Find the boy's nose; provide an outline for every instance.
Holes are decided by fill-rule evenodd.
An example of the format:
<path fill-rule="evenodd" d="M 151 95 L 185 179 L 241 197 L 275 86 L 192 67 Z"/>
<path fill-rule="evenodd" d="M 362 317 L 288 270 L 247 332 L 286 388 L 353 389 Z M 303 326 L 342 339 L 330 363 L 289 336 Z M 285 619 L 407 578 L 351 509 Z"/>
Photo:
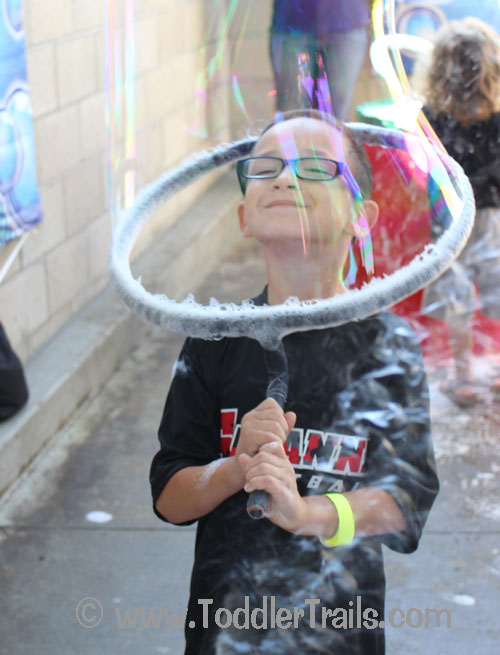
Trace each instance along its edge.
<path fill-rule="evenodd" d="M 274 186 L 279 187 L 295 187 L 297 184 L 297 179 L 290 164 L 286 164 L 281 172 L 277 177 L 273 179 Z"/>

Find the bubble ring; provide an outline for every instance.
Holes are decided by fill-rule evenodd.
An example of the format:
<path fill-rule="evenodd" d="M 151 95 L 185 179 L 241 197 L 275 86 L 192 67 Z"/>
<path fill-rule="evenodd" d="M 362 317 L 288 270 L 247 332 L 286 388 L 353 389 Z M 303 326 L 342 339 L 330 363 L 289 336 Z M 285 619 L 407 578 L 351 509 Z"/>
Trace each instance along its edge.
<path fill-rule="evenodd" d="M 205 306 L 194 302 L 177 302 L 164 296 L 150 293 L 132 275 L 129 260 L 130 254 L 142 227 L 157 209 L 170 197 L 206 173 L 248 154 L 257 140 L 254 136 L 238 142 L 223 144 L 194 156 L 175 169 L 166 173 L 139 193 L 132 207 L 126 211 L 116 228 L 109 252 L 108 263 L 111 280 L 121 298 L 130 309 L 145 320 L 172 331 L 199 338 L 230 337 L 247 336 L 258 340 L 265 348 L 278 349 L 282 337 L 293 332 L 340 325 L 350 321 L 362 319 L 393 305 L 427 285 L 445 271 L 463 248 L 471 232 L 474 220 L 475 206 L 470 182 L 457 162 L 443 153 L 442 159 L 447 169 L 452 171 L 460 190 L 463 203 L 461 214 L 439 238 L 404 267 L 384 278 L 376 278 L 361 288 L 329 298 L 270 306 L 234 305 Z M 380 145 L 404 149 L 408 139 L 417 137 L 395 130 L 351 122 L 348 126 L 357 132 L 361 140 L 368 145 Z"/>

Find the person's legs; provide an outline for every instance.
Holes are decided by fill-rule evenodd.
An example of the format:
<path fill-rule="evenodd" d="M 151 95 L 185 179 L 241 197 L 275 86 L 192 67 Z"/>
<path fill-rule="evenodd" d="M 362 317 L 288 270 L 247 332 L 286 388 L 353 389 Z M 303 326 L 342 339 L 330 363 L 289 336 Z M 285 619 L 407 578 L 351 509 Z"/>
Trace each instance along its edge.
<path fill-rule="evenodd" d="M 276 110 L 284 111 L 292 109 L 308 108 L 312 106 L 312 91 L 314 82 L 313 77 L 316 66 L 316 52 L 315 43 L 308 34 L 294 35 L 283 33 L 270 33 L 270 55 L 275 79 L 276 91 Z"/>
<path fill-rule="evenodd" d="M 477 396 L 474 390 L 472 370 L 473 335 L 471 317 L 467 316 L 453 318 L 449 323 L 449 338 L 455 364 L 455 380 L 444 385 L 443 389 L 458 406 L 465 407 L 475 404 L 477 400 Z"/>
<path fill-rule="evenodd" d="M 469 278 L 467 269 L 459 259 L 440 277 L 424 290 L 422 314 L 445 321 L 448 325 L 449 331 L 449 340 L 455 367 L 455 373 L 452 380 L 448 380 L 440 387 L 458 406 L 465 407 L 474 404 L 477 399 L 473 386 L 472 365 L 472 349 L 473 343 L 472 320 L 475 309 L 475 291 L 474 284 Z"/>
<path fill-rule="evenodd" d="M 469 250 L 468 257 L 476 271 L 476 278 L 480 301 L 480 310 L 482 314 L 490 318 L 500 320 L 500 208 L 477 209 L 474 229 L 475 235 L 474 243 Z M 495 375 L 491 385 L 492 390 L 500 394 L 500 372 Z"/>
<path fill-rule="evenodd" d="M 347 32 L 331 34 L 322 44 L 325 55 L 325 68 L 327 73 L 333 112 L 336 117 L 341 120 L 348 120 L 352 98 L 358 75 L 365 59 L 368 41 L 368 34 L 365 27 Z"/>

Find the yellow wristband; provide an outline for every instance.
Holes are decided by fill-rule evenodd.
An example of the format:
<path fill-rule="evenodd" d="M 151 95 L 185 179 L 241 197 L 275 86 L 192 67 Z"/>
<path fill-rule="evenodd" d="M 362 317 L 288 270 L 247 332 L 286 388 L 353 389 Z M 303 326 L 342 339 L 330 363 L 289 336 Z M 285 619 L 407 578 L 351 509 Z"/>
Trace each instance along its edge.
<path fill-rule="evenodd" d="M 346 545 L 352 542 L 355 534 L 355 521 L 351 506 L 347 498 L 343 495 L 339 493 L 327 493 L 326 496 L 334 505 L 337 511 L 338 517 L 338 525 L 337 530 L 334 536 L 328 539 L 320 539 L 321 543 L 327 547 L 332 547 Z"/>

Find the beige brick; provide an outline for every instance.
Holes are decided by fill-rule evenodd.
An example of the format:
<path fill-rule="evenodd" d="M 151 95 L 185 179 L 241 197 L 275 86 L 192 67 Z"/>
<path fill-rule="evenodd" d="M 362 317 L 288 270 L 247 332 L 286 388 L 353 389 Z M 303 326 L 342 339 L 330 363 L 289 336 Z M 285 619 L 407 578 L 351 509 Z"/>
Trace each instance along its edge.
<path fill-rule="evenodd" d="M 59 329 L 63 327 L 66 322 L 71 318 L 72 312 L 71 305 L 69 302 L 67 305 L 56 312 L 51 314 L 47 322 L 43 324 L 40 328 L 31 334 L 28 339 L 28 351 L 29 357 L 31 357 L 56 334 Z"/>
<path fill-rule="evenodd" d="M 108 283 L 107 276 L 102 276 L 87 284 L 80 294 L 74 297 L 72 304 L 72 309 L 73 315 L 79 311 L 97 295 Z"/>
<path fill-rule="evenodd" d="M 148 111 L 150 100 L 146 94 L 146 88 L 148 85 L 147 78 L 147 74 L 139 76 L 135 79 L 135 87 L 134 91 L 135 101 L 134 111 L 135 127 L 138 131 L 148 126 Z"/>
<path fill-rule="evenodd" d="M 165 165 L 169 168 L 179 163 L 184 159 L 193 154 L 205 149 L 207 145 L 206 139 L 194 133 L 193 127 L 203 127 L 202 123 L 196 124 L 196 118 L 194 108 L 187 108 L 169 116 L 164 122 L 164 151 Z"/>
<path fill-rule="evenodd" d="M 47 320 L 49 315 L 48 310 L 47 293 L 44 268 L 42 264 L 36 264 L 22 270 L 8 281 L 3 283 L 0 287 L 0 305 L 2 313 L 2 321 L 5 325 L 13 346 L 26 340 L 27 336 L 34 331 Z"/>
<path fill-rule="evenodd" d="M 81 31 L 91 29 L 100 28 L 104 29 L 105 21 L 106 0 L 76 0 L 74 4 L 74 17 L 75 31 Z"/>
<path fill-rule="evenodd" d="M 97 89 L 101 91 L 105 89 L 108 83 L 106 79 L 106 60 L 107 54 L 105 40 L 105 35 L 100 32 L 95 35 L 96 45 L 96 65 L 97 85 Z M 112 79 L 110 83 L 114 82 Z"/>
<path fill-rule="evenodd" d="M 166 170 L 166 159 L 164 153 L 164 149 L 163 130 L 160 124 L 149 129 L 137 134 L 137 148 L 136 160 L 138 172 L 137 179 L 138 189 L 155 179 Z"/>
<path fill-rule="evenodd" d="M 230 127 L 231 119 L 230 112 L 232 95 L 232 91 L 229 82 L 216 85 L 211 91 L 207 100 L 207 125 L 208 135 L 219 134 L 223 132 L 225 134 L 224 139 L 230 139 Z"/>
<path fill-rule="evenodd" d="M 173 66 L 165 65 L 145 75 L 145 84 L 144 93 L 148 101 L 147 112 L 147 122 L 152 123 L 162 119 L 171 109 L 180 104 L 180 100 Z"/>
<path fill-rule="evenodd" d="M 209 36 L 207 29 L 205 13 L 206 7 L 206 0 L 191 0 L 183 4 L 184 12 L 184 42 L 183 47 L 185 51 L 197 50 L 208 40 Z"/>
<path fill-rule="evenodd" d="M 30 265 L 36 260 L 65 240 L 66 233 L 64 207 L 63 187 L 62 182 L 58 182 L 48 187 L 43 187 L 40 189 L 42 208 L 44 216 L 43 221 L 34 228 L 30 237 L 26 242 L 22 250 L 22 259 L 25 268 Z"/>
<path fill-rule="evenodd" d="M 159 50 L 158 27 L 158 21 L 156 16 L 143 18 L 135 22 L 135 69 L 136 73 L 140 73 L 159 65 Z"/>
<path fill-rule="evenodd" d="M 185 2 L 187 0 L 135 0 L 134 6 L 137 15 L 146 12 L 154 12 L 163 11 L 166 9 L 170 9 L 171 6 L 177 5 L 181 2 Z"/>
<path fill-rule="evenodd" d="M 158 17 L 160 52 L 161 62 L 168 63 L 173 58 L 185 51 L 186 35 L 186 16 L 184 4 L 176 4 L 170 10 Z"/>
<path fill-rule="evenodd" d="M 94 283 L 96 279 L 107 275 L 107 257 L 112 235 L 111 230 L 111 222 L 108 214 L 104 214 L 91 223 L 88 228 L 88 238 L 89 280 Z"/>
<path fill-rule="evenodd" d="M 109 177 L 110 172 L 111 168 L 106 151 L 99 154 L 100 161 L 101 173 L 101 178 L 103 183 L 104 197 L 104 211 L 109 213 L 109 209 L 110 195 L 111 191 Z"/>
<path fill-rule="evenodd" d="M 91 96 L 80 103 L 80 117 L 82 141 L 82 153 L 84 158 L 87 158 L 105 150 L 106 146 L 105 98 L 105 94 L 101 92 Z"/>
<path fill-rule="evenodd" d="M 25 20 L 29 25 L 29 33 L 32 43 L 55 40 L 71 33 L 74 29 L 73 14 L 73 3 L 68 0 L 27 0 L 24 5 L 25 13 Z"/>
<path fill-rule="evenodd" d="M 197 93 L 205 90 L 206 67 L 203 53 L 196 51 L 182 54 L 172 60 L 172 65 L 174 73 L 174 87 L 172 90 L 172 95 L 176 100 L 174 106 L 177 108 L 194 99 Z"/>
<path fill-rule="evenodd" d="M 79 117 L 79 113 L 76 105 L 58 111 L 38 119 L 34 122 L 36 145 L 37 169 L 39 176 L 39 183 L 44 184 L 51 181 L 60 176 L 69 168 L 77 164 L 81 157 L 81 147 Z"/>
<path fill-rule="evenodd" d="M 27 49 L 27 68 L 33 116 L 36 117 L 56 109 L 58 105 L 54 49 L 52 45 L 46 45 Z"/>
<path fill-rule="evenodd" d="M 104 209 L 104 183 L 101 157 L 97 156 L 82 163 L 70 171 L 63 181 L 68 235 L 76 233 L 102 213 Z"/>
<path fill-rule="evenodd" d="M 231 60 L 232 64 L 232 68 L 237 74 L 243 78 L 255 78 L 260 79 L 264 77 L 269 79 L 273 79 L 272 68 L 269 53 L 267 38 L 258 39 L 256 38 L 233 43 Z"/>
<path fill-rule="evenodd" d="M 93 34 L 63 42 L 56 46 L 56 53 L 59 99 L 62 106 L 88 96 L 97 89 L 97 67 L 96 39 Z"/>
<path fill-rule="evenodd" d="M 67 304 L 72 302 L 77 295 L 83 291 L 88 281 L 87 250 L 86 236 L 79 234 L 63 243 L 48 255 L 46 264 L 47 270 L 49 303 L 51 314 L 56 312 Z"/>

